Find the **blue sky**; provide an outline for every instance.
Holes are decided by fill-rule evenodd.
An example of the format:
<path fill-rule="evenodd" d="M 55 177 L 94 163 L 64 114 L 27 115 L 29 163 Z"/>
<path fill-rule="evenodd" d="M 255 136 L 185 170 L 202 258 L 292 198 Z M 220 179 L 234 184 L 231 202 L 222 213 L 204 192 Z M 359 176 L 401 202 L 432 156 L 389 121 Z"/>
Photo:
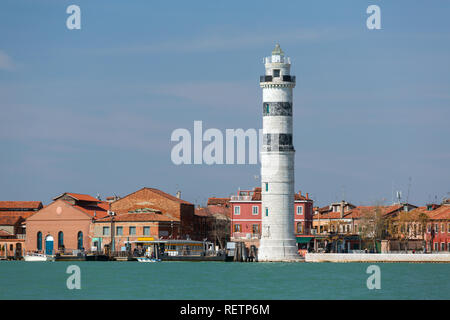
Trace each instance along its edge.
<path fill-rule="evenodd" d="M 193 129 L 193 120 L 203 120 L 203 128 L 261 128 L 262 122 L 259 77 L 264 71 L 261 57 L 268 56 L 277 41 L 293 62 L 292 71 L 297 77 L 297 86 L 294 91 L 294 145 L 296 149 L 296 190 L 310 193 L 320 206 L 343 198 L 361 206 L 383 200 L 392 202 L 392 189 L 402 191 L 405 199 L 409 191 L 409 202 L 420 205 L 435 199 L 441 200 L 450 190 L 450 125 L 450 1 L 284 1 L 276 5 L 271 1 L 128 1 L 7 1 L 0 3 L 0 200 L 40 200 L 47 204 L 55 196 L 65 191 L 107 196 L 115 193 L 123 196 L 144 186 L 155 187 L 174 194 L 181 189 L 183 199 L 202 205 L 210 196 L 227 196 L 241 189 L 253 188 L 259 182 L 253 177 L 259 174 L 259 165 L 174 165 L 170 160 L 172 130 L 179 128 Z M 366 9 L 369 4 L 380 5 L 382 30 L 368 30 Z M 68 30 L 66 9 L 71 3 L 81 6 L 81 30 Z"/>

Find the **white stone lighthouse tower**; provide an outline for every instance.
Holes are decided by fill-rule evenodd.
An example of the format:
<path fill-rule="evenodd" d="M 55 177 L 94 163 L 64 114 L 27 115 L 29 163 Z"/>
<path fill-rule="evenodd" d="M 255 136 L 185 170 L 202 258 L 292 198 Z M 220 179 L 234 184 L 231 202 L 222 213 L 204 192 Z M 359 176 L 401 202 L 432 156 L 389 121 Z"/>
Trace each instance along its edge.
<path fill-rule="evenodd" d="M 270 56 L 264 59 L 265 67 L 265 75 L 260 77 L 260 83 L 263 93 L 263 144 L 261 154 L 262 210 L 262 232 L 258 254 L 258 261 L 289 261 L 299 259 L 294 232 L 294 160 L 295 152 L 292 139 L 293 127 L 292 117 L 293 113 L 293 96 L 292 92 L 295 85 L 295 77 L 290 75 L 290 59 L 285 56 L 278 43 Z"/>

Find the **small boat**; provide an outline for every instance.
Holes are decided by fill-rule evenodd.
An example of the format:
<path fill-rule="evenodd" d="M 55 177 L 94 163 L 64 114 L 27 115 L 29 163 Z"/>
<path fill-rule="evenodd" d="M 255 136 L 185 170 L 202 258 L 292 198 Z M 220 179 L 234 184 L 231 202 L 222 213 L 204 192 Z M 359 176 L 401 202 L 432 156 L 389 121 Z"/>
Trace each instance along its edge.
<path fill-rule="evenodd" d="M 161 259 L 157 259 L 145 257 L 139 257 L 136 259 L 140 262 L 161 262 Z"/>
<path fill-rule="evenodd" d="M 24 261 L 34 262 L 51 261 L 55 261 L 55 257 L 54 256 L 37 253 L 30 253 L 32 254 L 27 254 L 23 257 L 24 259 Z"/>

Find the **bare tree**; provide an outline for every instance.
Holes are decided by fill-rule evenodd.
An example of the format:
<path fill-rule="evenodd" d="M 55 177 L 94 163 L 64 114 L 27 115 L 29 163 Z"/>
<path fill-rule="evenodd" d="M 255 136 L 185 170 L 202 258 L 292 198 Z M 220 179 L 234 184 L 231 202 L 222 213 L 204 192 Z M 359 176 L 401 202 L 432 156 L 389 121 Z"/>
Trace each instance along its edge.
<path fill-rule="evenodd" d="M 361 211 L 360 221 L 359 224 L 361 228 L 360 236 L 363 240 L 368 241 L 372 244 L 374 250 L 376 250 L 376 241 L 383 239 L 385 232 L 386 228 L 386 224 L 385 220 L 383 216 L 383 207 L 378 204 L 373 207 L 363 208 Z"/>

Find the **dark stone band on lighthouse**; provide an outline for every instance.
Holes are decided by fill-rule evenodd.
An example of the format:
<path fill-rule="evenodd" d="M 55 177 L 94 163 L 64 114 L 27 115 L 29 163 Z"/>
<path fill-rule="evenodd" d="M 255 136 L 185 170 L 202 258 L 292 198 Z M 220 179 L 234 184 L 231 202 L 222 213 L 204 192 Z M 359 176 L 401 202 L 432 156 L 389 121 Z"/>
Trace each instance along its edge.
<path fill-rule="evenodd" d="M 290 102 L 263 102 L 263 116 L 292 116 L 292 103 Z"/>
<path fill-rule="evenodd" d="M 294 151 L 293 145 L 292 143 L 293 139 L 292 138 L 292 134 L 285 134 L 275 133 L 273 134 L 264 134 L 263 137 L 263 151 Z"/>

